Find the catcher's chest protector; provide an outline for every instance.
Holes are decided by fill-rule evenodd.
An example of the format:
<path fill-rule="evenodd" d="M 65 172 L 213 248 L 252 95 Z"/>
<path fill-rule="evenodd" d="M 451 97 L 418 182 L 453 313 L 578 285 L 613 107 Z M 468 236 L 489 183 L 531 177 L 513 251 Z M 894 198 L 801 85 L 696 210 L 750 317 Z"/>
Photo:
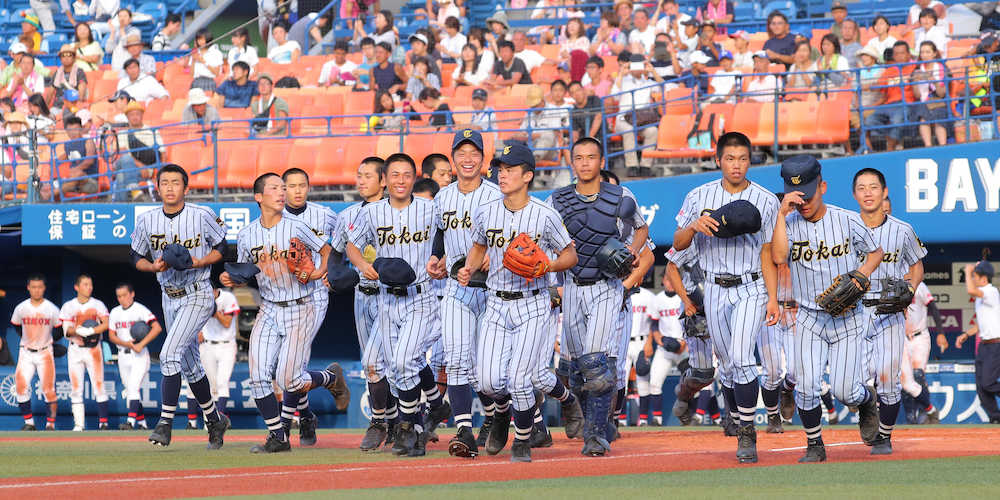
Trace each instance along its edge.
<path fill-rule="evenodd" d="M 619 186 L 602 182 L 597 198 L 593 201 L 586 201 L 577 194 L 574 186 L 567 186 L 554 191 L 552 197 L 553 206 L 562 216 L 566 229 L 575 242 L 579 262 L 570 270 L 574 276 L 584 280 L 595 280 L 604 278 L 597 263 L 596 255 L 599 248 L 610 238 L 621 239 L 621 234 L 618 223 L 619 219 L 628 219 L 634 216 L 637 207 L 633 199 L 623 196 L 624 190 Z"/>

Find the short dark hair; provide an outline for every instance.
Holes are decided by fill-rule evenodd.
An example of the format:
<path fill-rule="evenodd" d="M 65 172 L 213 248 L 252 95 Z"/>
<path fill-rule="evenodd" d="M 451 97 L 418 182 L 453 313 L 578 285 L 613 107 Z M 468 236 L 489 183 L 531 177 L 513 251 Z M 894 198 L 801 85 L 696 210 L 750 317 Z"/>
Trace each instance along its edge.
<path fill-rule="evenodd" d="M 381 180 L 384 174 L 383 170 L 385 162 L 382 158 L 375 156 L 369 156 L 364 159 L 359 163 L 359 167 L 366 164 L 370 164 L 374 166 L 379 177 Z"/>
<path fill-rule="evenodd" d="M 391 54 L 393 49 L 391 45 L 387 42 L 380 42 L 376 44 L 376 48 L 381 48 L 390 53 Z"/>
<path fill-rule="evenodd" d="M 573 144 L 571 148 L 571 155 L 575 148 L 584 144 L 592 144 L 596 146 L 600 155 L 603 159 L 603 144 L 597 139 L 593 137 L 582 137 L 576 140 Z"/>
<path fill-rule="evenodd" d="M 852 183 L 852 189 L 856 186 L 858 179 L 863 175 L 869 174 L 875 176 L 878 180 L 882 188 L 886 188 L 886 181 L 885 177 L 883 173 L 877 169 L 869 167 L 867 167 L 859 170 L 854 176 Z"/>
<path fill-rule="evenodd" d="M 340 40 L 336 42 L 335 42 L 333 50 L 335 51 L 339 50 L 343 50 L 345 52 L 349 52 L 349 45 L 347 41 L 345 40 Z"/>
<path fill-rule="evenodd" d="M 85 273 L 80 273 L 76 278 L 74 282 L 74 285 L 79 285 L 84 278 L 89 279 L 93 282 L 93 278 L 90 275 Z"/>
<path fill-rule="evenodd" d="M 127 69 L 129 66 L 134 65 L 139 66 L 140 64 L 137 58 L 130 58 L 129 59 L 125 61 L 123 65 L 123 69 Z"/>
<path fill-rule="evenodd" d="M 513 42 L 505 40 L 502 41 L 498 43 L 498 49 L 509 48 L 513 51 L 515 50 L 515 46 L 514 46 Z"/>
<path fill-rule="evenodd" d="M 937 13 L 931 8 L 923 8 L 919 14 L 918 19 L 925 17 L 932 17 L 936 22 L 938 18 Z"/>
<path fill-rule="evenodd" d="M 426 156 L 421 163 L 421 170 L 424 176 L 432 174 L 436 169 L 438 162 L 442 161 L 448 163 L 450 169 L 450 162 L 446 155 L 438 153 L 433 153 Z"/>
<path fill-rule="evenodd" d="M 287 182 L 288 177 L 292 175 L 303 175 L 306 179 L 307 185 L 309 182 L 309 176 L 307 172 L 300 168 L 294 167 L 286 170 L 281 176 L 283 181 Z"/>
<path fill-rule="evenodd" d="M 429 67 L 430 64 L 428 59 L 427 58 L 422 56 L 413 57 L 412 64 L 414 67 L 418 64 L 423 64 Z"/>
<path fill-rule="evenodd" d="M 168 163 L 161 166 L 156 175 L 156 181 L 158 185 L 161 177 L 164 173 L 177 173 L 181 175 L 185 189 L 188 185 L 188 174 L 183 168 L 176 164 L 172 163 Z"/>
<path fill-rule="evenodd" d="M 279 27 L 283 29 L 287 32 L 290 30 L 290 26 L 288 22 L 283 20 L 279 20 L 272 25 L 272 30 L 275 28 L 279 28 Z"/>
<path fill-rule="evenodd" d="M 613 171 L 607 170 L 601 170 L 600 174 L 602 181 L 610 183 L 613 181 L 614 184 L 618 185 L 622 184 L 619 178 Z"/>
<path fill-rule="evenodd" d="M 451 28 L 459 30 L 461 29 L 461 24 L 457 17 L 450 16 L 446 19 L 444 24 L 446 28 Z"/>
<path fill-rule="evenodd" d="M 180 15 L 176 13 L 171 13 L 166 17 L 165 24 L 180 23 L 182 20 Z"/>
<path fill-rule="evenodd" d="M 277 174 L 272 172 L 268 172 L 258 176 L 254 182 L 253 187 L 253 193 L 258 194 L 262 193 L 267 179 L 273 177 L 281 179 Z"/>
<path fill-rule="evenodd" d="M 384 162 L 383 169 L 387 172 L 388 167 L 393 163 L 403 162 L 409 164 L 413 170 L 414 176 L 416 173 L 416 164 L 412 157 L 405 153 L 394 153 L 387 157 Z"/>
<path fill-rule="evenodd" d="M 597 56 L 591 56 L 586 62 L 586 64 L 592 64 L 590 63 L 596 64 L 599 68 L 603 68 L 605 66 L 604 62 L 602 58 Z"/>
<path fill-rule="evenodd" d="M 717 159 L 721 159 L 723 152 L 726 147 L 745 147 L 748 151 L 752 151 L 752 146 L 748 137 L 742 133 L 733 131 L 723 134 L 717 141 L 716 155 Z"/>
<path fill-rule="evenodd" d="M 120 282 L 115 286 L 115 290 L 117 290 L 121 288 L 125 288 L 130 292 L 134 292 L 134 288 L 132 284 L 131 283 L 127 281 L 122 281 L 124 282 Z"/>
<path fill-rule="evenodd" d="M 550 86 L 550 90 L 554 87 L 558 86 L 562 86 L 565 90 L 567 88 L 567 84 L 562 80 L 561 79 L 557 79 L 552 82 Z"/>
<path fill-rule="evenodd" d="M 821 42 L 821 48 L 822 46 L 822 42 L 827 41 L 831 42 L 834 48 L 834 54 L 841 54 L 841 47 L 840 42 L 836 35 L 832 33 L 828 33 L 822 37 Z"/>
<path fill-rule="evenodd" d="M 910 49 L 909 45 L 906 41 L 902 40 L 898 40 L 892 46 L 893 50 L 897 47 L 901 46 L 905 48 L 908 53 Z"/>
<path fill-rule="evenodd" d="M 248 73 L 250 72 L 250 68 L 248 64 L 244 61 L 236 61 L 232 66 L 234 69 L 238 67 L 239 67 Z"/>
<path fill-rule="evenodd" d="M 422 89 L 418 97 L 419 100 L 422 101 L 428 99 L 437 99 L 441 97 L 440 91 L 432 87 L 426 87 Z"/>
<path fill-rule="evenodd" d="M 414 184 L 412 192 L 415 193 L 429 193 L 432 198 L 435 197 L 440 189 L 439 185 L 434 180 L 427 178 L 422 178 L 417 180 Z"/>
<path fill-rule="evenodd" d="M 374 39 L 370 37 L 363 37 L 360 42 L 360 46 L 363 47 L 367 45 L 375 45 Z"/>
<path fill-rule="evenodd" d="M 64 120 L 64 126 L 72 126 L 70 125 L 82 126 L 82 120 L 77 116 L 73 115 L 68 117 Z"/>
<path fill-rule="evenodd" d="M 249 30 L 244 26 L 242 26 L 238 28 L 233 32 L 233 35 L 237 36 L 241 36 L 246 38 L 249 39 Z"/>
<path fill-rule="evenodd" d="M 33 273 L 29 275 L 26 283 L 29 284 L 33 281 L 41 281 L 44 285 L 46 282 L 46 278 L 40 273 Z"/>
<path fill-rule="evenodd" d="M 581 86 L 582 88 L 582 84 L 581 82 L 577 80 L 572 80 L 568 85 L 568 89 L 572 89 L 575 86 Z"/>

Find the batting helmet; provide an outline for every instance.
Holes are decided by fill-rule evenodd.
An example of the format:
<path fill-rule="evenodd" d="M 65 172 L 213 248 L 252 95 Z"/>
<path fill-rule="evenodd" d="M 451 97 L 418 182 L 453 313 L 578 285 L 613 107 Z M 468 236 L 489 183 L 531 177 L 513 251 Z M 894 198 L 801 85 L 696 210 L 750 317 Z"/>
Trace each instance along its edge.
<path fill-rule="evenodd" d="M 130 333 L 134 342 L 141 342 L 149 333 L 151 329 L 148 323 L 142 322 L 134 322 L 130 328 Z"/>
<path fill-rule="evenodd" d="M 610 238 L 599 248 L 595 256 L 599 268 L 602 274 L 608 278 L 612 278 L 623 279 L 631 273 L 635 256 L 622 242 L 614 238 Z"/>

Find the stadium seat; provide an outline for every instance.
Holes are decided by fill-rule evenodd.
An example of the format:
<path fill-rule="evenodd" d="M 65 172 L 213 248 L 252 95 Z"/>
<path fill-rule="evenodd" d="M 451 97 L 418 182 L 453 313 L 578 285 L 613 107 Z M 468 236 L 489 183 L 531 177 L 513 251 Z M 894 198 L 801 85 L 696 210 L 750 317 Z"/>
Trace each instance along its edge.
<path fill-rule="evenodd" d="M 401 143 L 401 136 L 397 134 L 379 134 L 377 137 L 375 155 L 384 159 L 393 154 L 402 152 Z"/>
<path fill-rule="evenodd" d="M 744 102 L 735 107 L 731 121 L 726 126 L 726 130 L 731 130 L 740 131 L 752 139 L 754 137 L 759 127 L 759 116 L 762 111 L 762 103 L 752 102 Z M 773 109 L 773 104 L 767 103 L 769 109 Z"/>
<path fill-rule="evenodd" d="M 258 139 L 259 151 L 257 157 L 255 177 L 268 172 L 280 173 L 284 171 L 286 163 L 293 153 L 293 145 L 294 141 L 289 139 Z"/>
<path fill-rule="evenodd" d="M 817 120 L 816 131 L 815 135 L 803 137 L 804 142 L 808 144 L 827 144 L 832 145 L 846 143 L 850 137 L 850 124 L 849 120 L 850 108 L 841 101 L 831 100 L 822 100 L 818 102 L 818 116 L 823 118 Z"/>
<path fill-rule="evenodd" d="M 363 159 L 371 155 L 375 151 L 377 136 L 359 136 L 348 138 L 321 138 L 321 150 L 325 153 L 317 157 L 314 173 L 317 185 L 355 185 L 357 168 Z"/>

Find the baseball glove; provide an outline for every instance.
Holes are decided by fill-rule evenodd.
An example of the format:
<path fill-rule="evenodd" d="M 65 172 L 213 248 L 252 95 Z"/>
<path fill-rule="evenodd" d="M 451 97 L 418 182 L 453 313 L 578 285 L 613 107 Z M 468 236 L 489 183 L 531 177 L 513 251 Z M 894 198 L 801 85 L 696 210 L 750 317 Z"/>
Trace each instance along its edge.
<path fill-rule="evenodd" d="M 290 241 L 286 262 L 288 269 L 296 278 L 300 283 L 304 284 L 308 282 L 312 273 L 315 269 L 311 251 L 300 239 L 292 237 Z"/>
<path fill-rule="evenodd" d="M 914 291 L 910 283 L 902 279 L 896 278 L 886 278 L 882 280 L 882 287 L 876 310 L 876 314 L 883 315 L 899 313 L 905 311 L 913 300 L 914 295 Z"/>
<path fill-rule="evenodd" d="M 837 276 L 829 287 L 815 299 L 817 305 L 834 317 L 842 315 L 847 311 L 853 308 L 869 288 L 870 282 L 861 272 L 856 270 Z"/>
<path fill-rule="evenodd" d="M 510 243 L 504 254 L 503 265 L 514 274 L 524 277 L 530 282 L 548 272 L 550 262 L 548 257 L 542 249 L 525 233 L 519 233 Z"/>

